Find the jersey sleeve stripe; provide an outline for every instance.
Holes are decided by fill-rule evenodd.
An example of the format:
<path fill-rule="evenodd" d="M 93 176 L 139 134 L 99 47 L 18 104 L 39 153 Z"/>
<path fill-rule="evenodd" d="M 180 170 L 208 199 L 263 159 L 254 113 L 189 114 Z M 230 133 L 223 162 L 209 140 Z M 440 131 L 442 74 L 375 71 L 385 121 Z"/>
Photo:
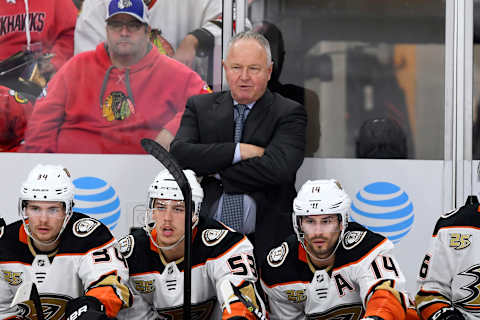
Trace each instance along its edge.
<path fill-rule="evenodd" d="M 21 264 L 27 266 L 31 266 L 31 263 L 27 263 L 19 261 L 2 261 L 1 260 L 0 265 L 7 264 Z"/>
<path fill-rule="evenodd" d="M 472 226 L 464 225 L 457 225 L 453 226 L 447 226 L 441 227 L 436 231 L 438 232 L 432 235 L 433 238 L 437 237 L 439 231 L 443 229 L 454 229 L 458 228 L 465 229 L 469 229 L 480 230 L 480 228 Z"/>
<path fill-rule="evenodd" d="M 208 258 L 204 263 L 201 263 L 194 266 L 192 266 L 192 268 L 200 266 L 206 264 L 207 262 L 216 260 L 221 258 L 226 255 L 230 252 L 236 249 L 236 247 L 247 241 L 247 237 L 245 236 L 243 236 L 238 242 L 233 245 L 227 250 L 221 254 L 215 257 Z"/>
<path fill-rule="evenodd" d="M 264 283 L 267 287 L 272 288 L 279 286 L 289 285 L 300 284 L 308 284 L 311 282 L 307 281 L 292 281 L 288 282 L 278 283 L 271 285 L 267 285 L 264 281 Z"/>
<path fill-rule="evenodd" d="M 55 256 L 76 256 L 89 254 L 91 252 L 107 246 L 116 240 L 113 237 L 112 239 L 105 243 L 99 246 L 92 248 L 85 252 L 81 253 L 60 253 Z"/>

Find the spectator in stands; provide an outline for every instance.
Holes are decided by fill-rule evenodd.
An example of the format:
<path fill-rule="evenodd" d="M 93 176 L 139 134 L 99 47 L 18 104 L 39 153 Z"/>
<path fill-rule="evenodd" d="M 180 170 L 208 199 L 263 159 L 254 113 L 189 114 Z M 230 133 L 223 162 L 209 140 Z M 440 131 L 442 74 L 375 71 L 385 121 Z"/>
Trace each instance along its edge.
<path fill-rule="evenodd" d="M 214 45 L 215 37 L 219 42 L 221 35 L 222 0 L 179 0 L 175 1 L 143 0 L 149 9 L 151 28 L 155 31 L 153 37 L 158 45 L 161 52 L 171 55 L 176 59 L 191 67 L 197 52 L 211 50 Z M 84 0 L 82 11 L 78 19 L 75 34 L 75 54 L 85 51 L 94 49 L 99 43 L 105 40 L 105 18 L 108 4 L 108 0 Z"/>
<path fill-rule="evenodd" d="M 106 42 L 98 45 L 95 51 L 85 52 L 74 57 L 54 76 L 48 88 L 47 96 L 36 106 L 27 128 L 25 150 L 29 152 L 93 153 L 145 153 L 140 145 L 141 138 L 156 138 L 159 143 L 167 147 L 177 131 L 187 98 L 192 95 L 211 91 L 198 75 L 186 66 L 152 49 L 152 45 L 149 39 L 150 28 L 147 9 L 142 0 L 131 0 L 127 1 L 111 0 L 108 10 L 106 33 L 107 37 Z"/>
<path fill-rule="evenodd" d="M 41 93 L 47 81 L 73 54 L 73 40 L 77 11 L 75 7 L 71 1 L 57 0 L 37 0 L 33 1 L 21 0 L 6 0 L 0 7 L 0 16 L 3 28 L 0 32 L 0 41 L 1 45 L 0 58 L 0 151 L 15 151 L 23 140 L 27 121 L 31 114 L 35 100 Z"/>
<path fill-rule="evenodd" d="M 73 55 L 74 31 L 76 21 L 77 11 L 72 1 L 56 0 L 38 0 L 34 1 L 18 0 L 8 0 L 0 6 L 0 16 L 6 22 L 2 25 L 6 26 L 0 33 L 0 42 L 2 46 L 0 53 L 0 61 L 5 59 L 20 51 L 27 50 L 54 54 L 50 61 L 46 61 L 40 66 L 45 74 L 56 71 Z M 25 19 L 27 11 L 29 14 L 29 19 Z"/>
<path fill-rule="evenodd" d="M 73 0 L 73 2 L 78 10 L 79 14 L 80 13 L 83 5 L 84 0 Z"/>
<path fill-rule="evenodd" d="M 307 119 L 304 107 L 298 103 L 268 90 L 266 86 L 272 71 L 272 63 L 269 43 L 262 35 L 250 31 L 237 34 L 230 42 L 227 56 L 223 64 L 230 91 L 192 97 L 188 100 L 179 131 L 171 145 L 171 152 L 183 167 L 191 169 L 203 177 L 202 184 L 205 196 L 201 214 L 221 221 L 254 240 L 258 258 L 266 256 L 265 250 L 291 232 L 290 225 L 292 202 L 296 193 L 294 185 L 297 171 L 302 163 L 305 149 L 305 131 Z"/>
<path fill-rule="evenodd" d="M 6 87 L 0 86 L 0 152 L 16 152 L 23 140 L 28 119 L 33 111 L 33 103 L 19 93 Z"/>
<path fill-rule="evenodd" d="M 361 127 L 356 142 L 356 157 L 359 158 L 395 159 L 406 159 L 408 155 L 407 148 L 407 139 L 403 130 L 397 122 L 389 118 L 376 118 L 365 121 Z"/>

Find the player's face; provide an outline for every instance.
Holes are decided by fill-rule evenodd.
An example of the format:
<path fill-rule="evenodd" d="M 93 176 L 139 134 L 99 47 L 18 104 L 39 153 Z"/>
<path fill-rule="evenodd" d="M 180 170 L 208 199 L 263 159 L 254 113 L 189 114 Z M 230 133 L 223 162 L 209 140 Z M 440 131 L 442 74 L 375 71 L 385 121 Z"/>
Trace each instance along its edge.
<path fill-rule="evenodd" d="M 109 53 L 113 59 L 127 59 L 136 62 L 140 60 L 146 53 L 147 47 L 149 41 L 148 34 L 148 28 L 138 20 L 131 16 L 123 13 L 122 14 L 118 14 L 108 19 L 106 31 L 107 37 L 106 41 Z"/>
<path fill-rule="evenodd" d="M 29 221 L 29 227 L 34 238 L 43 242 L 49 242 L 55 239 L 59 233 L 63 224 L 66 215 L 63 203 L 62 202 L 46 201 L 28 201 L 25 210 L 26 215 Z"/>
<path fill-rule="evenodd" d="M 334 249 L 337 243 L 342 229 L 342 226 L 338 219 L 338 215 L 313 215 L 309 216 L 301 217 L 301 227 L 304 233 L 304 242 L 307 247 L 308 251 L 316 257 L 322 259 L 328 258 Z"/>
<path fill-rule="evenodd" d="M 228 52 L 227 59 L 222 63 L 226 74 L 226 78 L 230 88 L 232 96 L 239 104 L 248 104 L 258 100 L 264 93 L 271 75 L 272 69 L 272 64 L 267 63 L 267 56 L 266 51 L 256 40 L 250 39 L 243 39 L 233 43 Z"/>
<path fill-rule="evenodd" d="M 184 201 L 178 200 L 156 199 L 154 203 L 154 207 L 152 211 L 152 217 L 156 224 L 157 238 L 157 244 L 161 247 L 166 247 L 175 244 L 185 233 L 185 206 Z"/>

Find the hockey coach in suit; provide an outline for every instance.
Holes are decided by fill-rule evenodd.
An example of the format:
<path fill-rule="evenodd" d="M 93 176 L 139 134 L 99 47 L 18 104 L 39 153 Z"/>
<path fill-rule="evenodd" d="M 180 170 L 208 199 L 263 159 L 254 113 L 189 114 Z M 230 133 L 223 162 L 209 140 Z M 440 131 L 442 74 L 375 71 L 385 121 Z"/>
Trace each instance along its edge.
<path fill-rule="evenodd" d="M 194 96 L 189 99 L 176 136 L 172 142 L 170 151 L 184 168 L 191 169 L 204 178 L 201 183 L 205 193 L 201 214 L 211 217 L 248 236 L 254 243 L 257 257 L 264 257 L 268 248 L 282 237 L 291 233 L 291 221 L 292 203 L 296 193 L 294 186 L 297 171 L 303 161 L 304 156 L 307 116 L 303 106 L 268 90 L 267 84 L 272 72 L 272 63 L 269 43 L 263 36 L 255 32 L 249 31 L 237 34 L 230 42 L 227 57 L 222 63 L 230 90 L 201 96 Z"/>

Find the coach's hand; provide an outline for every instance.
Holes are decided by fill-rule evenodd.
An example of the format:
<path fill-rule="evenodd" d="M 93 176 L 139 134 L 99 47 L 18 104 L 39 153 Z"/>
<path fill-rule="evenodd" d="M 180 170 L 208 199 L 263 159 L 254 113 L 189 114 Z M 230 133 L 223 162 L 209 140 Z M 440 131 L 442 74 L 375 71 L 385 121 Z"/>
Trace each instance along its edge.
<path fill-rule="evenodd" d="M 255 145 L 243 143 L 240 143 L 240 150 L 241 160 L 245 160 L 256 157 L 262 157 L 264 154 L 265 149 L 261 147 Z"/>

